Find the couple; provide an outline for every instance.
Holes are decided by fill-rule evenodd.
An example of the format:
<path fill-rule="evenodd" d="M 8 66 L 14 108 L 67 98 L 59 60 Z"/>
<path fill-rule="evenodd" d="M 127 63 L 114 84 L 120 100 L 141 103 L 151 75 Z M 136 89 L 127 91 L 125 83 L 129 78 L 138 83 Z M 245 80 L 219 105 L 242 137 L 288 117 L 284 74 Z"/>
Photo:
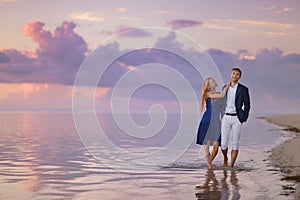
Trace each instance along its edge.
<path fill-rule="evenodd" d="M 238 82 L 241 77 L 242 73 L 239 68 L 232 68 L 231 75 L 229 83 L 224 87 L 221 93 L 216 93 L 217 82 L 211 77 L 205 79 L 203 84 L 201 106 L 201 110 L 204 110 L 204 106 L 206 108 L 199 126 L 197 138 L 197 144 L 203 145 L 205 158 L 209 169 L 212 169 L 212 162 L 218 152 L 218 148 L 220 145 L 224 158 L 223 166 L 228 167 L 228 157 L 227 157 L 229 137 L 231 130 L 232 132 L 232 141 L 231 162 L 230 166 L 233 167 L 237 157 L 239 149 L 239 142 L 241 134 L 242 123 L 246 122 L 250 111 L 250 100 L 248 88 Z M 209 146 L 213 146 L 212 152 L 209 151 Z"/>

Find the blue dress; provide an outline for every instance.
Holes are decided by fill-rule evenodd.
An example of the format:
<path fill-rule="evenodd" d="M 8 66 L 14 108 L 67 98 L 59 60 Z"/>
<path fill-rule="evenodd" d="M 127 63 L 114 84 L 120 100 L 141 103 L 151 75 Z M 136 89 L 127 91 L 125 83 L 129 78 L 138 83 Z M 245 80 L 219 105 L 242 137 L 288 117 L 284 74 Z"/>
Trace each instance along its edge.
<path fill-rule="evenodd" d="M 206 101 L 206 109 L 202 117 L 198 130 L 197 139 L 196 143 L 200 145 L 207 144 L 208 140 L 210 145 L 211 147 L 215 141 L 218 141 L 220 146 L 221 136 L 221 122 L 222 114 L 224 103 L 224 98 L 220 99 L 214 99 L 208 98 Z"/>

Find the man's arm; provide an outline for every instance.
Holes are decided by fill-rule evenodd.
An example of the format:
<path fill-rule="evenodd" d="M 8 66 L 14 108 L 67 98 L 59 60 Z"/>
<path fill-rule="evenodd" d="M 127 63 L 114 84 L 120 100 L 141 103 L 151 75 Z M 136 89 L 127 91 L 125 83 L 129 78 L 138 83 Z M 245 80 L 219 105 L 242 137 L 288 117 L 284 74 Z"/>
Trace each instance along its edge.
<path fill-rule="evenodd" d="M 220 108 L 220 119 L 222 119 L 225 114 L 226 104 L 226 97 L 225 97 L 221 99 L 220 98 L 221 103 Z"/>
<path fill-rule="evenodd" d="M 250 109 L 250 97 L 248 88 L 247 87 L 245 92 L 244 99 L 244 114 L 245 122 L 248 118 Z"/>

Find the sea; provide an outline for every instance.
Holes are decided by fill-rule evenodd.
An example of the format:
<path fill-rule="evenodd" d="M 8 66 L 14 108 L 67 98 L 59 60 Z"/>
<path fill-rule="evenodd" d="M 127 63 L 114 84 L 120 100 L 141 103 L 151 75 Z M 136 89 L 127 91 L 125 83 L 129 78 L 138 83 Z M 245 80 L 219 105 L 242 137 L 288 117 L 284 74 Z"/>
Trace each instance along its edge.
<path fill-rule="evenodd" d="M 147 113 L 137 113 L 131 114 L 131 120 L 138 125 L 137 133 L 120 128 L 116 121 L 111 113 L 93 113 L 100 128 L 95 130 L 89 123 L 85 124 L 80 123 L 80 118 L 74 119 L 74 113 L 62 111 L 53 112 L 45 111 L 11 112 L 0 112 L 0 199 L 8 199 L 19 200 L 28 199 L 32 200 L 71 199 L 110 199 L 142 199 L 239 199 L 293 199 L 292 195 L 296 189 L 296 185 L 283 179 L 284 175 L 280 170 L 272 165 L 269 157 L 273 147 L 292 137 L 291 133 L 283 131 L 278 127 L 267 123 L 259 118 L 259 115 L 251 115 L 247 123 L 243 124 L 240 149 L 235 168 L 222 168 L 222 155 L 220 150 L 213 164 L 213 170 L 207 170 L 201 146 L 195 144 L 197 126 L 178 133 L 181 126 L 182 115 L 177 113 L 169 114 L 162 128 L 152 133 L 147 130 L 147 126 L 152 120 Z M 93 137 L 88 137 L 90 129 L 94 133 Z M 83 120 L 85 114 L 81 114 Z M 86 130 L 81 126 L 85 126 Z"/>

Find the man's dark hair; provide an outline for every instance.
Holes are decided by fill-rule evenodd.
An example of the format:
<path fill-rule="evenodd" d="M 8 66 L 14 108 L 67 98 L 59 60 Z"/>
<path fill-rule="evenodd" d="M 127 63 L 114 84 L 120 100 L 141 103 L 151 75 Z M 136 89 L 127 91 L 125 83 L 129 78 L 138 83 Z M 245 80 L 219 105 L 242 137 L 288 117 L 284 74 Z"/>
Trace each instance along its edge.
<path fill-rule="evenodd" d="M 232 68 L 232 71 L 237 71 L 241 74 L 239 75 L 242 76 L 242 72 L 240 68 L 236 67 Z"/>

